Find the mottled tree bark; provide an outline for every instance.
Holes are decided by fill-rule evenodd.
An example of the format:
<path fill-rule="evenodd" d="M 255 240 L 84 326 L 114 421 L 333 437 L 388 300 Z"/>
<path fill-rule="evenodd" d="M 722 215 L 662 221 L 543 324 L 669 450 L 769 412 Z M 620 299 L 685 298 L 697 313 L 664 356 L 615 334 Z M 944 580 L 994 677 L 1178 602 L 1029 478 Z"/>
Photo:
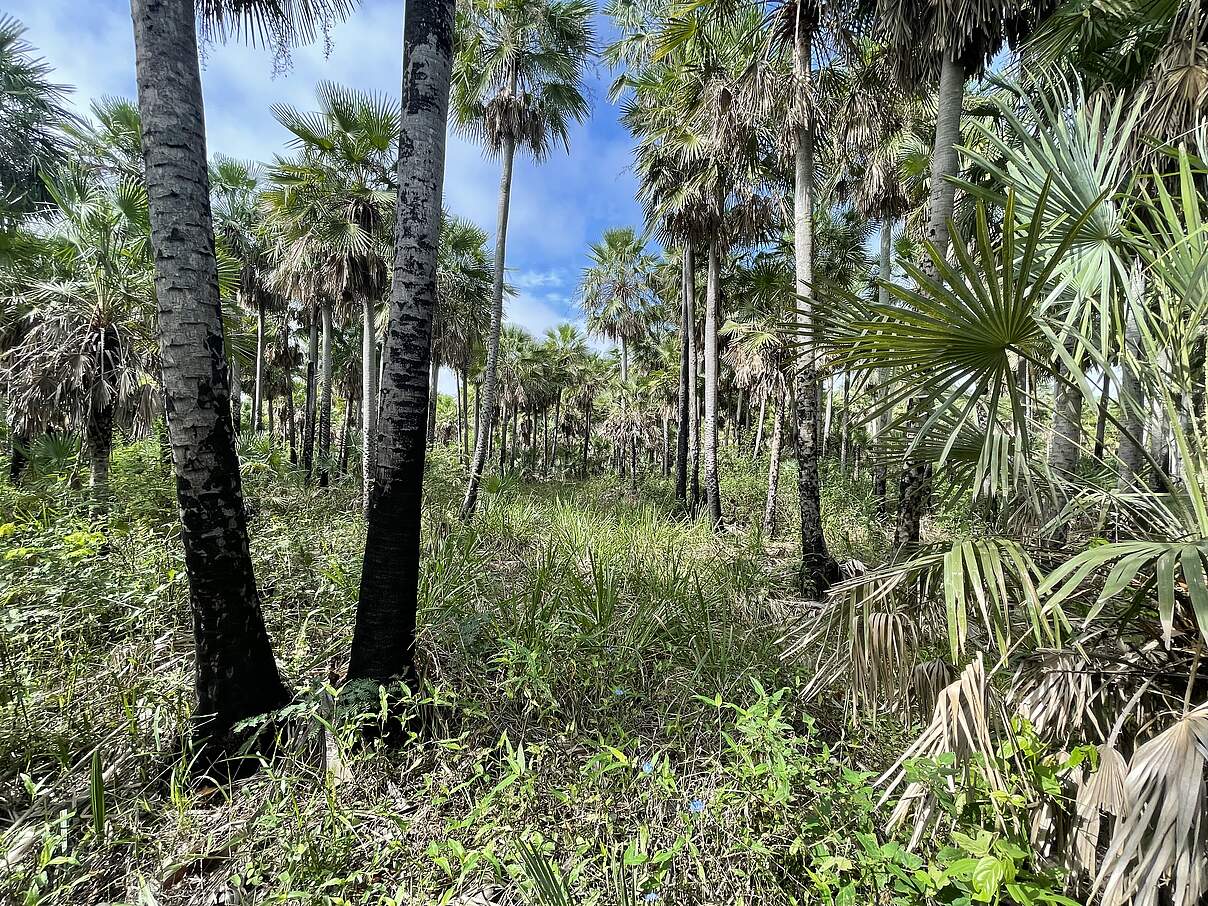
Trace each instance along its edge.
<path fill-rule="evenodd" d="M 436 338 L 439 327 L 438 312 L 433 314 L 433 325 L 434 347 L 430 360 L 429 401 L 427 429 L 427 444 L 430 448 L 435 442 L 439 388 L 438 390 L 440 362 L 436 352 Z"/>
<path fill-rule="evenodd" d="M 501 169 L 498 205 L 493 295 L 483 387 L 483 416 L 486 426 L 476 444 L 466 493 L 461 511 L 461 519 L 468 522 L 475 513 L 479 488 L 487 457 L 486 437 L 494 427 L 498 402 L 498 358 L 503 312 L 503 296 L 507 233 L 514 159 L 516 147 L 514 135 L 506 134 L 501 151 Z"/>
<path fill-rule="evenodd" d="M 719 372 L 717 336 L 720 300 L 720 259 L 719 240 L 713 236 L 709 241 L 704 338 L 704 436 L 703 447 L 706 499 L 710 523 L 715 527 L 720 526 L 722 515 L 718 469 L 718 440 L 717 397 Z"/>
<path fill-rule="evenodd" d="M 251 557 L 232 425 L 210 203 L 204 120 L 193 0 L 132 0 L 139 103 L 158 306 L 158 325 L 166 409 L 182 523 L 181 537 L 190 587 L 196 650 L 197 706 L 194 719 L 198 737 L 204 744 L 198 764 L 204 768 L 233 749 L 236 722 L 282 707 L 290 697 L 279 675 L 262 617 Z"/>
<path fill-rule="evenodd" d="M 348 677 L 383 682 L 399 676 L 414 687 L 417 683 L 414 646 L 419 583 L 421 514 L 433 315 L 437 299 L 436 267 L 443 184 L 449 87 L 452 61 L 454 0 L 410 0 L 406 7 L 395 260 L 380 399 L 375 475 L 368 519 L 368 531 Z"/>
<path fill-rule="evenodd" d="M 794 251 L 797 294 L 805 301 L 798 303 L 803 333 L 799 351 L 796 388 L 798 487 L 801 551 L 799 582 L 802 594 L 808 599 L 818 599 L 828 587 L 835 572 L 835 564 L 827 549 L 821 513 L 819 469 L 819 391 L 814 344 L 812 337 L 814 316 L 811 306 L 813 301 L 813 156 L 814 132 L 812 127 L 804 126 L 796 129 L 794 188 Z M 799 42 L 798 52 L 799 64 L 808 66 L 808 57 L 801 62 L 802 49 Z"/>

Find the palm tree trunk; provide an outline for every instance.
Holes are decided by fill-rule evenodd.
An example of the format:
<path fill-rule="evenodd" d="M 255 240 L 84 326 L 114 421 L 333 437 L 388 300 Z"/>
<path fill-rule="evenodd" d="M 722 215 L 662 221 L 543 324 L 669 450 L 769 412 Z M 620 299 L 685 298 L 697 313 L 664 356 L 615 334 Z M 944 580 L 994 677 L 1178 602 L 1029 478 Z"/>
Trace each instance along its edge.
<path fill-rule="evenodd" d="M 1142 384 L 1133 366 L 1139 352 L 1140 332 L 1132 311 L 1127 311 L 1125 317 L 1125 345 L 1127 354 L 1120 357 L 1121 376 L 1119 398 L 1121 410 L 1118 454 L 1117 489 L 1122 492 L 1135 491 L 1138 478 L 1144 467 L 1144 452 L 1142 446 L 1144 428 L 1145 396 Z"/>
<path fill-rule="evenodd" d="M 288 356 L 285 359 L 284 369 L 285 391 L 284 395 L 285 415 L 285 427 L 287 435 L 290 462 L 294 465 L 298 463 L 296 441 L 296 417 L 293 392 L 294 388 L 292 365 Z"/>
<path fill-rule="evenodd" d="M 1102 462 L 1105 454 L 1106 431 L 1110 401 L 1110 388 L 1111 374 L 1110 369 L 1105 368 L 1103 373 L 1097 411 L 1094 446 L 1094 458 L 1096 462 Z"/>
<path fill-rule="evenodd" d="M 584 430 L 582 450 L 582 478 L 588 478 L 590 447 L 591 427 L 593 404 L 589 401 L 584 411 Z"/>
<path fill-rule="evenodd" d="M 319 347 L 317 302 L 312 308 L 308 333 L 308 353 L 306 379 L 307 383 L 304 407 L 302 464 L 308 483 L 313 475 L 317 406 L 318 349 Z"/>
<path fill-rule="evenodd" d="M 801 543 L 800 587 L 803 595 L 811 599 L 819 599 L 829 585 L 835 566 L 826 545 L 821 514 L 819 469 L 819 425 L 818 412 L 819 392 L 814 345 L 810 335 L 815 318 L 808 304 L 813 298 L 813 155 L 814 133 L 812 126 L 800 126 L 796 132 L 794 189 L 794 248 L 797 294 L 807 301 L 798 315 L 805 332 L 800 348 L 796 392 L 796 406 L 798 425 L 796 436 Z M 808 72 L 809 52 L 803 36 L 799 36 L 796 47 L 797 65 Z"/>
<path fill-rule="evenodd" d="M 498 358 L 502 319 L 503 289 L 507 232 L 515 147 L 515 138 L 508 133 L 504 139 L 501 156 L 502 162 L 497 217 L 494 282 L 486 364 L 484 379 L 484 416 L 487 428 L 483 435 L 489 434 L 494 425 L 498 400 Z M 462 521 L 469 521 L 475 513 L 479 487 L 486 460 L 486 442 L 480 439 L 476 446 L 467 489 L 461 512 Z"/>
<path fill-rule="evenodd" d="M 945 54 L 942 62 L 937 103 L 937 121 L 934 147 L 932 156 L 926 237 L 941 258 L 946 256 L 950 241 L 948 224 L 953 214 L 956 186 L 947 178 L 957 175 L 959 165 L 957 148 L 960 141 L 960 125 L 966 75 L 963 65 Z M 894 545 L 917 544 L 920 539 L 922 514 L 928 494 L 927 484 L 930 471 L 928 464 L 920 461 L 907 461 L 899 482 L 899 509 Z M 934 266 L 928 261 L 924 266 L 933 273 Z"/>
<path fill-rule="evenodd" d="M 337 461 L 337 474 L 342 475 L 347 473 L 350 456 L 350 438 L 352 423 L 352 414 L 355 407 L 355 399 L 351 375 L 345 382 L 347 386 L 345 402 L 345 412 L 338 442 Z"/>
<path fill-rule="evenodd" d="M 699 504 L 700 490 L 700 404 L 698 399 L 699 377 L 699 359 L 697 345 L 695 291 L 695 261 L 693 244 L 688 243 L 685 248 L 687 278 L 685 303 L 686 307 L 686 338 L 689 350 L 688 421 L 688 510 L 694 514 Z"/>
<path fill-rule="evenodd" d="M 439 330 L 439 312 L 433 314 L 433 350 L 430 357 L 429 406 L 427 420 L 427 445 L 430 449 L 435 443 L 436 420 L 439 396 L 439 380 L 440 360 L 437 354 Z"/>
<path fill-rule="evenodd" d="M 262 404 L 264 388 L 265 328 L 266 310 L 266 294 L 255 290 L 254 295 L 256 302 L 256 336 L 255 373 L 253 393 L 252 432 L 257 435 L 262 429 Z"/>
<path fill-rule="evenodd" d="M 757 459 L 761 448 L 766 414 L 766 405 L 767 399 L 766 394 L 761 394 L 758 415 L 754 440 L 752 450 L 752 455 L 753 459 Z"/>
<path fill-rule="evenodd" d="M 762 527 L 765 538 L 771 539 L 775 537 L 776 523 L 777 496 L 781 462 L 781 453 L 783 428 L 784 390 L 778 390 L 773 401 L 773 421 L 769 455 L 768 485 Z"/>
<path fill-rule="evenodd" d="M 704 364 L 705 370 L 704 393 L 704 447 L 706 495 L 710 522 L 713 526 L 720 526 L 722 515 L 718 470 L 718 440 L 717 397 L 719 372 L 718 365 L 718 345 L 717 336 L 720 300 L 720 259 L 719 240 L 713 236 L 709 241 L 704 344 Z"/>
<path fill-rule="evenodd" d="M 362 510 L 367 516 L 372 484 L 378 396 L 377 383 L 378 370 L 375 314 L 373 300 L 366 296 L 362 301 L 363 338 L 362 347 L 362 415 L 361 419 L 362 443 Z"/>
<path fill-rule="evenodd" d="M 407 4 L 404 37 L 403 113 L 399 155 L 396 248 L 378 422 L 377 454 L 361 583 L 348 676 L 383 682 L 398 676 L 417 686 L 414 645 L 419 581 L 421 514 L 433 315 L 436 305 L 436 263 L 443 183 L 449 84 L 452 60 L 454 0 L 412 0 Z"/>
<path fill-rule="evenodd" d="M 99 404 L 94 400 L 89 410 L 89 416 L 85 434 L 90 467 L 90 507 L 94 515 L 105 515 L 109 510 L 109 479 L 111 456 L 113 444 L 113 428 L 115 408 L 115 393 L 113 389 L 105 386 L 110 380 L 109 362 L 116 353 L 117 338 L 115 328 L 105 328 L 102 343 L 101 362 L 97 379 L 99 386 L 93 395 L 104 395 L 104 404 Z"/>
<path fill-rule="evenodd" d="M 509 408 L 505 402 L 501 408 L 501 418 L 499 448 L 499 473 L 501 477 L 506 476 L 507 448 L 507 437 L 509 418 Z"/>
<path fill-rule="evenodd" d="M 330 300 L 324 299 L 321 309 L 321 375 L 318 422 L 319 487 L 326 487 L 329 481 L 332 428 L 331 424 L 333 400 L 332 387 L 332 306 Z"/>
<path fill-rule="evenodd" d="M 882 220 L 880 232 L 880 247 L 878 299 L 882 306 L 888 305 L 889 299 L 888 281 L 892 278 L 892 243 L 893 221 L 887 217 Z M 876 513 L 883 516 L 887 511 L 887 471 L 883 453 L 873 449 L 873 492 L 876 503 Z M 886 412 L 877 417 L 873 422 L 873 442 L 883 441 L 890 422 L 890 414 Z M 879 369 L 876 376 L 877 389 L 884 394 L 888 393 L 889 373 L 887 369 Z M 886 397 L 882 395 L 878 402 L 883 402 Z"/>
<path fill-rule="evenodd" d="M 158 328 L 167 414 L 182 523 L 181 538 L 190 585 L 196 655 L 196 731 L 204 743 L 196 766 L 205 769 L 237 747 L 236 723 L 282 707 L 290 697 L 279 675 L 262 617 L 250 552 L 231 414 L 211 214 L 194 0 L 132 0 L 139 105 L 158 304 Z"/>
<path fill-rule="evenodd" d="M 688 490 L 688 464 L 689 444 L 688 427 L 690 412 L 689 387 L 690 381 L 690 361 L 688 335 L 691 328 L 688 319 L 688 305 L 691 260 L 685 245 L 682 257 L 680 327 L 681 338 L 679 388 L 678 393 L 678 421 L 675 466 L 675 494 L 677 502 L 686 507 Z"/>
<path fill-rule="evenodd" d="M 231 357 L 229 369 L 230 374 L 232 426 L 236 438 L 240 437 L 242 432 L 242 402 L 243 396 L 240 369 L 237 358 Z"/>
<path fill-rule="evenodd" d="M 556 461 L 558 442 L 559 428 L 561 417 L 561 404 L 562 392 L 560 389 L 556 392 L 553 419 L 553 433 L 549 461 L 550 469 L 556 471 Z"/>

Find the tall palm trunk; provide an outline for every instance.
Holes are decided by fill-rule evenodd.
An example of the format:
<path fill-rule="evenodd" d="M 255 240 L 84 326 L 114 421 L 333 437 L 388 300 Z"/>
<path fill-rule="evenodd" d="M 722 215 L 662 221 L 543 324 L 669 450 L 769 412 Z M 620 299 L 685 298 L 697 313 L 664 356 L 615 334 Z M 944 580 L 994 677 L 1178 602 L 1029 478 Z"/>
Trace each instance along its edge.
<path fill-rule="evenodd" d="M 378 394 L 377 383 L 378 368 L 377 360 L 376 326 L 373 300 L 367 296 L 362 300 L 363 310 L 362 379 L 362 481 L 363 485 L 362 502 L 363 513 L 367 516 L 372 484 L 374 452 L 376 432 Z"/>
<path fill-rule="evenodd" d="M 308 352 L 306 376 L 306 390 L 304 407 L 302 464 L 308 483 L 313 475 L 317 404 L 318 348 L 319 348 L 317 302 L 312 308 L 308 336 Z"/>
<path fill-rule="evenodd" d="M 1140 330 L 1132 311 L 1127 311 L 1125 317 L 1125 340 L 1126 354 L 1120 357 L 1121 374 L 1119 398 L 1121 413 L 1119 421 L 1120 435 L 1117 457 L 1117 489 L 1122 492 L 1138 490 L 1138 477 L 1143 473 L 1145 454 L 1142 446 L 1146 403 L 1143 387 L 1134 365 L 1139 352 Z"/>
<path fill-rule="evenodd" d="M 776 530 L 776 520 L 777 498 L 781 461 L 781 453 L 783 428 L 784 390 L 779 388 L 773 401 L 773 420 L 769 456 L 768 485 L 762 527 L 764 536 L 769 539 L 774 538 Z"/>
<path fill-rule="evenodd" d="M 582 450 L 582 478 L 588 478 L 590 447 L 592 412 L 594 406 L 590 399 L 584 410 L 584 430 Z"/>
<path fill-rule="evenodd" d="M 439 380 L 440 360 L 436 352 L 437 345 L 436 340 L 440 327 L 438 313 L 433 314 L 433 331 L 434 339 L 433 350 L 430 358 L 429 403 L 427 422 L 427 444 L 430 449 L 435 444 L 436 422 L 439 394 Z"/>
<path fill-rule="evenodd" d="M 266 312 L 266 294 L 255 290 L 254 295 L 256 302 L 256 339 L 255 370 L 253 394 L 252 427 L 253 434 L 259 433 L 262 429 L 262 404 L 264 389 L 264 375 Z"/>
<path fill-rule="evenodd" d="M 250 553 L 231 415 L 210 203 L 202 95 L 197 50 L 194 0 L 132 0 L 138 92 L 155 273 L 162 374 L 182 525 L 181 537 L 190 587 L 196 655 L 196 730 L 204 745 L 196 764 L 203 768 L 236 749 L 236 723 L 283 706 L 290 697 L 280 678 L 262 617 Z"/>
<path fill-rule="evenodd" d="M 720 526 L 722 514 L 718 470 L 718 423 L 717 419 L 718 363 L 718 343 L 717 336 L 720 300 L 720 258 L 719 241 L 715 236 L 709 241 L 704 338 L 704 365 L 705 369 L 704 392 L 704 433 L 705 487 L 710 523 L 715 526 Z"/>
<path fill-rule="evenodd" d="M 937 123 L 931 166 L 926 237 L 941 258 L 947 255 L 950 240 L 948 224 L 953 214 L 956 186 L 947 178 L 957 175 L 961 116 L 966 76 L 964 65 L 945 54 L 942 62 L 937 100 Z M 899 509 L 895 535 L 895 545 L 917 544 L 919 540 L 922 514 L 928 494 L 929 464 L 921 461 L 907 461 L 899 482 Z M 925 267 L 934 270 L 929 262 Z"/>
<path fill-rule="evenodd" d="M 688 394 L 688 504 L 689 512 L 695 513 L 699 504 L 700 488 L 700 406 L 698 398 L 699 375 L 699 362 L 696 331 L 695 280 L 695 258 L 693 245 L 689 242 L 685 248 L 687 278 L 685 303 L 686 309 L 686 340 L 688 344 L 688 369 L 689 373 Z"/>
<path fill-rule="evenodd" d="M 288 352 L 284 359 L 284 379 L 285 383 L 284 402 L 285 428 L 287 435 L 290 464 L 297 465 L 298 459 L 297 455 L 296 420 L 294 397 L 293 368 Z"/>
<path fill-rule="evenodd" d="M 819 387 L 814 346 L 811 336 L 814 315 L 809 306 L 813 298 L 813 156 L 814 134 L 812 126 L 801 126 L 796 131 L 794 187 L 794 248 L 797 294 L 806 301 L 798 316 L 804 328 L 804 341 L 800 346 L 796 391 L 798 483 L 801 543 L 800 589 L 807 598 L 818 599 L 829 585 L 835 567 L 825 541 L 821 512 L 819 470 Z M 798 64 L 808 72 L 809 54 L 803 36 L 799 36 L 796 49 Z"/>
<path fill-rule="evenodd" d="M 231 410 L 232 428 L 237 439 L 242 433 L 242 404 L 243 398 L 241 376 L 238 360 L 232 356 L 229 367 L 231 395 Z"/>
<path fill-rule="evenodd" d="M 1094 440 L 1094 448 L 1093 455 L 1096 462 L 1102 462 L 1105 454 L 1106 444 L 1106 431 L 1110 400 L 1110 392 L 1111 370 L 1105 368 L 1103 373 L 1098 404 Z"/>
<path fill-rule="evenodd" d="M 676 499 L 681 506 L 687 505 L 688 483 L 688 460 L 689 446 L 688 425 L 690 413 L 689 388 L 690 378 L 690 361 L 688 335 L 691 328 L 688 319 L 688 311 L 689 281 L 693 278 L 690 270 L 691 262 L 686 245 L 682 257 L 680 329 L 681 337 L 679 386 L 678 395 L 678 422 L 675 464 L 675 491 Z"/>
<path fill-rule="evenodd" d="M 880 241 L 879 278 L 882 282 L 878 287 L 878 301 L 883 307 L 889 304 L 889 290 L 887 285 L 892 275 L 892 244 L 893 220 L 885 216 L 882 220 L 880 231 Z M 873 449 L 873 491 L 878 515 L 884 515 L 887 511 L 887 472 L 883 452 Z M 890 420 L 890 413 L 886 412 L 879 415 L 873 422 L 873 442 L 883 442 Z M 879 369 L 876 376 L 876 381 L 878 392 L 878 403 L 884 403 L 888 389 L 889 374 L 887 369 Z"/>
<path fill-rule="evenodd" d="M 507 233 L 513 168 L 516 145 L 514 136 L 507 134 L 504 138 L 501 154 L 502 161 L 497 216 L 494 281 L 486 363 L 483 385 L 483 401 L 486 429 L 476 445 L 466 493 L 461 511 L 461 518 L 468 522 L 475 513 L 480 482 L 486 462 L 487 448 L 485 438 L 494 427 L 498 398 L 498 357 L 502 320 L 503 290 Z"/>
<path fill-rule="evenodd" d="M 332 387 L 332 306 L 330 300 L 324 300 L 321 309 L 322 338 L 321 343 L 321 375 L 318 424 L 319 485 L 324 488 L 329 482 L 333 400 Z"/>
<path fill-rule="evenodd" d="M 454 0 L 412 0 L 407 4 L 404 37 L 403 115 L 399 149 L 396 248 L 378 421 L 377 453 L 362 574 L 348 676 L 383 682 L 396 676 L 416 685 L 414 650 L 420 559 L 421 512 L 433 315 L 436 305 L 436 265 L 444 170 L 448 100 L 452 55 Z"/>

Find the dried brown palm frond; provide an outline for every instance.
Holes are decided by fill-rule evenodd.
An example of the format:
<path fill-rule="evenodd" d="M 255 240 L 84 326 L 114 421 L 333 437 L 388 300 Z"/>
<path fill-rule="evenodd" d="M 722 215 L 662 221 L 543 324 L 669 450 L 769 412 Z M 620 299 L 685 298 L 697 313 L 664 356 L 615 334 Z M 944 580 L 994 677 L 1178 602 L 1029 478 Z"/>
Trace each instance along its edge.
<path fill-rule="evenodd" d="M 1103 814 L 1119 817 L 1125 806 L 1125 780 L 1128 769 L 1127 761 L 1110 742 L 1097 746 L 1098 766 L 1093 772 L 1086 768 L 1079 781 L 1075 804 L 1075 824 L 1071 852 L 1073 864 L 1093 876 L 1096 872 L 1099 843 L 1103 826 Z"/>
<path fill-rule="evenodd" d="M 943 690 L 953 681 L 953 667 L 941 658 L 916 664 L 911 672 L 910 681 L 910 694 L 911 702 L 921 716 L 932 714 Z"/>
<path fill-rule="evenodd" d="M 1071 739 L 1106 738 L 1107 732 L 1098 707 L 1102 698 L 1115 695 L 1113 683 L 1105 682 L 1102 668 L 1092 663 L 1084 652 L 1074 649 L 1045 649 L 1032 653 L 1018 668 L 1009 697 L 1020 715 L 1026 718 L 1041 738 L 1060 743 Z"/>
<path fill-rule="evenodd" d="M 911 617 L 903 611 L 867 613 L 857 617 L 850 630 L 850 642 L 854 701 L 860 703 L 867 713 L 874 713 L 886 703 L 893 710 L 906 715 L 910 711 L 913 671 L 918 649 L 918 637 Z"/>
<path fill-rule="evenodd" d="M 914 847 L 939 815 L 936 792 L 920 781 L 906 782 L 905 764 L 910 760 L 922 758 L 934 759 L 946 754 L 954 755 L 956 768 L 964 774 L 963 788 L 970 788 L 968 781 L 974 770 L 980 771 L 991 791 L 1006 793 L 1007 784 L 998 766 L 996 748 L 991 735 L 991 724 L 1003 724 L 1000 705 L 993 701 L 981 655 L 961 672 L 960 678 L 940 691 L 931 721 L 923 732 L 874 784 L 885 788 L 881 803 L 887 802 L 904 782 L 905 788 L 889 819 L 889 827 L 900 825 L 913 814 L 913 830 L 909 846 Z M 958 781 L 951 775 L 944 780 L 950 792 L 957 792 Z M 1001 821 L 1005 820 L 992 798 L 989 803 Z"/>
<path fill-rule="evenodd" d="M 1118 821 L 1093 889 L 1102 895 L 1103 906 L 1155 906 L 1159 903 L 1171 903 L 1175 906 L 1196 906 L 1208 892 L 1208 752 L 1208 705 L 1199 705 L 1136 750 L 1129 764 Z"/>

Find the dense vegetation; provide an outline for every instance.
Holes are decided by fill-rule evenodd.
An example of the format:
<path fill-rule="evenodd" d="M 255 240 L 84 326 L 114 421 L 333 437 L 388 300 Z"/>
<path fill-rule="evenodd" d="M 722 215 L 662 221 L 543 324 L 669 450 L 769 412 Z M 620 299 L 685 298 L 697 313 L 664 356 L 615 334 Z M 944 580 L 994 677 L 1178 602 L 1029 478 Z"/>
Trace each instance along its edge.
<path fill-rule="evenodd" d="M 1208 892 L 1208 262 L 1204 15 L 1199 4 L 1025 0 L 847 3 L 615 0 L 601 12 L 578 0 L 411 0 L 406 10 L 402 101 L 325 81 L 311 110 L 271 109 L 292 140 L 270 163 L 206 156 L 196 39 L 267 42 L 280 62 L 356 7 L 350 0 L 133 0 L 139 100 L 97 99 L 83 116 L 11 19 L 0 19 L 0 388 L 11 460 L 0 494 L 0 900 L 24 903 L 1085 903 L 1195 906 Z M 507 229 L 514 157 L 570 153 L 572 126 L 593 114 L 583 74 L 598 59 L 611 67 L 647 222 L 609 228 L 590 249 L 576 297 L 588 335 L 569 322 L 535 338 L 508 320 Z M 447 129 L 471 135 L 501 166 L 494 236 L 441 205 Z"/>

